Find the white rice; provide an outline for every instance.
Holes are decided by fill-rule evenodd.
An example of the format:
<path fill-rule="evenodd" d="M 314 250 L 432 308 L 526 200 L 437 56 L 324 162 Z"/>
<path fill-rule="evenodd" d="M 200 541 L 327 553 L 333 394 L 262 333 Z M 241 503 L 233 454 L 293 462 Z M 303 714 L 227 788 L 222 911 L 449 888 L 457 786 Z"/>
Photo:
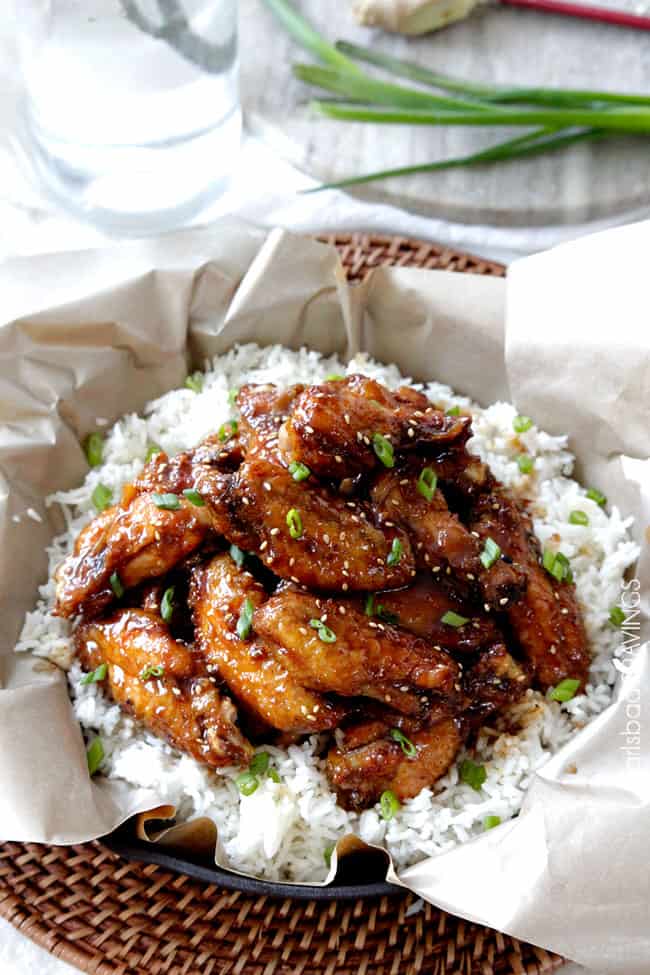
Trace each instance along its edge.
<path fill-rule="evenodd" d="M 533 690 L 508 714 L 508 732 L 502 718 L 483 728 L 471 758 L 484 764 L 488 777 L 479 793 L 459 780 L 457 764 L 432 789 L 425 789 L 386 823 L 375 807 L 358 815 L 339 808 L 325 778 L 318 735 L 286 749 L 265 745 L 280 776 L 280 784 L 264 777 L 254 795 L 242 797 L 234 783 L 237 769 L 212 772 L 147 732 L 108 700 L 97 684 L 80 685 L 81 669 L 73 659 L 69 623 L 52 615 L 55 594 L 51 578 L 41 589 L 38 607 L 27 615 L 17 649 L 46 657 L 67 669 L 74 711 L 88 737 L 101 736 L 107 758 L 102 768 L 108 776 L 155 789 L 161 801 L 177 806 L 179 819 L 205 814 L 217 823 L 223 855 L 234 869 L 266 878 L 318 882 L 328 874 L 324 852 L 345 833 L 356 833 L 366 841 L 387 846 L 398 868 L 450 849 L 483 831 L 485 816 L 499 816 L 503 822 L 517 814 L 533 773 L 575 732 L 608 706 L 617 674 L 612 660 L 623 651 L 619 632 L 608 623 L 610 609 L 619 602 L 624 573 L 637 559 L 638 548 L 627 535 L 631 519 L 624 519 L 614 505 L 608 513 L 587 497 L 584 489 L 570 477 L 573 463 L 566 437 L 553 437 L 534 427 L 518 437 L 513 431 L 514 406 L 499 402 L 483 410 L 436 382 L 423 388 L 434 403 L 472 408 L 475 433 L 470 445 L 514 494 L 533 500 L 535 530 L 542 543 L 558 541 L 571 563 L 593 653 L 587 692 L 562 705 Z M 213 361 L 201 393 L 179 388 L 146 406 L 143 416 L 125 415 L 107 434 L 102 467 L 91 470 L 82 486 L 49 498 L 63 509 L 68 531 L 54 540 L 49 550 L 51 572 L 71 549 L 75 536 L 94 514 L 90 495 L 99 482 L 112 489 L 114 497 L 142 468 L 148 445 L 155 442 L 171 455 L 192 446 L 232 416 L 227 393 L 245 383 L 316 383 L 331 373 L 366 373 L 392 388 L 408 380 L 393 366 L 386 366 L 359 355 L 345 366 L 336 358 L 325 359 L 313 351 L 245 345 Z M 521 475 L 515 459 L 525 449 L 536 460 L 533 474 Z M 587 527 L 567 523 L 573 509 L 582 509 L 590 519 Z M 513 717 L 521 730 L 512 735 Z"/>

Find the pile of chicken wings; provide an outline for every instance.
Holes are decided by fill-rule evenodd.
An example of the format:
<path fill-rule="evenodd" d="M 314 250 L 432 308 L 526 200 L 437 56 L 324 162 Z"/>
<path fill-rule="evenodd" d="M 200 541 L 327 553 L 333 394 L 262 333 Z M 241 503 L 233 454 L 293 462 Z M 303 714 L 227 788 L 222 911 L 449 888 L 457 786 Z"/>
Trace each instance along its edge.
<path fill-rule="evenodd" d="M 238 417 L 191 450 L 172 457 L 158 452 L 123 492 L 120 503 L 102 512 L 79 534 L 73 552 L 57 570 L 57 613 L 74 619 L 74 646 L 84 669 L 99 674 L 106 693 L 154 732 L 211 768 L 250 764 L 254 742 L 287 743 L 315 733 L 330 733 L 325 768 L 342 806 L 358 810 L 373 804 L 389 788 L 401 802 L 436 782 L 485 720 L 517 701 L 530 686 L 545 690 L 568 678 L 586 681 L 590 655 L 572 581 L 546 570 L 528 512 L 499 485 L 485 464 L 465 448 L 471 433 L 471 416 L 445 413 L 410 386 L 391 391 L 372 379 L 355 375 L 283 390 L 270 385 L 242 387 L 237 396 Z"/>

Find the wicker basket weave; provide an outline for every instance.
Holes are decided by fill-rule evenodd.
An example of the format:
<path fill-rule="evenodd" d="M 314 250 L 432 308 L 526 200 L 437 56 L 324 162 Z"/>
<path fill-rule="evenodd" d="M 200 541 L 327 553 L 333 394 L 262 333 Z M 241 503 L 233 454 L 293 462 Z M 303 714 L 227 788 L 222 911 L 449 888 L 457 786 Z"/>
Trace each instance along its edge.
<path fill-rule="evenodd" d="M 97 842 L 71 847 L 48 847 L 35 844 L 7 843 L 0 847 L 0 914 L 42 947 L 85 972 L 95 975 L 312 975 L 541 975 L 558 969 L 563 961 L 548 952 L 454 917 L 427 905 L 407 916 L 412 895 L 339 903 L 273 899 L 220 890 L 157 866 L 126 862 Z M 351 279 L 361 279 L 370 268 L 383 264 L 444 269 L 481 274 L 504 275 L 503 266 L 424 242 L 357 233 L 320 238 L 336 245 Z"/>

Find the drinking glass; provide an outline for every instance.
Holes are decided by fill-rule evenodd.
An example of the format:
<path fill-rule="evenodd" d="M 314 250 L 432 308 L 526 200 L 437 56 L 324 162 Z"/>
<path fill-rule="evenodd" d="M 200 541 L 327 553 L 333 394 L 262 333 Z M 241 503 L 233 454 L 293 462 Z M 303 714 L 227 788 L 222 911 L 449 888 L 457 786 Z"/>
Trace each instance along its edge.
<path fill-rule="evenodd" d="M 187 223 L 226 189 L 239 149 L 241 134 L 237 48 L 237 0 L 13 0 L 23 96 L 22 119 L 27 149 L 42 183 L 53 197 L 78 216 L 113 232 L 144 235 Z"/>

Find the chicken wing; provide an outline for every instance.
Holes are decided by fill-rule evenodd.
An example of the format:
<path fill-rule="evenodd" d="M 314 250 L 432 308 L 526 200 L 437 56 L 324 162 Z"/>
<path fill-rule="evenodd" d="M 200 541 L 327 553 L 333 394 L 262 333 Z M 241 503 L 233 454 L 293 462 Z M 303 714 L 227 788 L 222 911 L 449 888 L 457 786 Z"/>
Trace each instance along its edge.
<path fill-rule="evenodd" d="M 359 811 L 375 803 L 386 789 L 392 791 L 400 802 L 415 796 L 424 788 L 432 786 L 451 766 L 463 742 L 454 718 L 445 718 L 429 726 L 412 731 L 405 725 L 401 729 L 415 749 L 413 757 L 407 756 L 399 743 L 391 737 L 390 728 L 384 723 L 375 721 L 350 727 L 344 731 L 337 746 L 331 749 L 327 757 L 326 772 L 329 782 L 336 792 L 339 804 L 347 809 Z"/>
<path fill-rule="evenodd" d="M 375 451 L 377 434 L 389 442 L 395 452 L 440 449 L 452 443 L 464 443 L 470 434 L 471 420 L 468 416 L 449 416 L 433 407 L 425 395 L 405 386 L 392 392 L 376 381 L 360 374 L 307 387 L 295 399 L 289 416 L 280 433 L 280 446 L 288 462 L 294 460 L 302 462 L 316 475 L 338 479 L 373 470 L 381 463 Z"/>
<path fill-rule="evenodd" d="M 498 643 L 481 654 L 473 665 L 464 672 L 463 688 L 469 699 L 469 715 L 477 714 L 482 718 L 493 711 L 502 709 L 514 703 L 521 698 L 531 683 L 530 673 L 526 667 L 512 657 L 504 644 Z"/>
<path fill-rule="evenodd" d="M 584 686 L 589 668 L 590 656 L 582 616 L 577 603 L 574 585 L 570 582 L 559 582 L 542 567 L 539 543 L 534 533 L 530 516 L 502 491 L 494 488 L 492 492 L 478 497 L 473 513 L 472 529 L 483 539 L 492 538 L 506 555 L 522 567 L 526 581 L 526 588 L 520 599 L 511 602 L 507 608 L 507 615 L 514 634 L 542 687 L 546 689 L 567 678 L 577 679 Z"/>
<path fill-rule="evenodd" d="M 81 611 L 87 616 L 95 615 L 112 602 L 121 590 L 131 588 L 148 579 L 162 576 L 201 544 L 211 529 L 210 518 L 206 508 L 197 506 L 184 498 L 174 495 L 174 510 L 160 506 L 160 498 L 154 494 L 129 492 L 130 500 L 110 508 L 95 518 L 79 535 L 72 554 L 65 559 L 56 572 L 57 613 L 68 618 Z"/>
<path fill-rule="evenodd" d="M 285 732 L 311 733 L 337 727 L 346 712 L 345 708 L 306 688 L 290 674 L 274 643 L 252 632 L 250 637 L 240 638 L 236 627 L 246 600 L 252 610 L 260 607 L 266 598 L 263 588 L 248 572 L 239 569 L 229 555 L 221 555 L 214 558 L 207 567 L 196 571 L 192 583 L 190 596 L 196 628 L 196 639 L 210 668 L 221 675 L 235 696 L 255 715 L 272 727 Z"/>
<path fill-rule="evenodd" d="M 408 538 L 400 528 L 375 524 L 369 506 L 361 502 L 345 501 L 321 485 L 296 482 L 287 470 L 261 456 L 247 460 L 232 477 L 204 470 L 197 480 L 197 488 L 208 503 L 215 530 L 246 551 L 255 552 L 276 575 L 318 590 L 368 591 L 405 585 L 414 574 L 414 558 Z"/>
<path fill-rule="evenodd" d="M 399 628 L 371 619 L 352 601 L 319 598 L 289 585 L 256 609 L 252 624 L 259 635 L 275 643 L 289 673 L 304 686 L 323 692 L 332 692 L 345 697 L 366 696 L 390 704 L 391 708 L 410 714 L 421 713 L 429 709 L 428 690 L 444 696 L 453 695 L 459 672 L 458 666 L 450 656 L 427 642 Z"/>
<path fill-rule="evenodd" d="M 273 384 L 265 385 L 248 385 L 241 388 L 237 396 L 237 402 L 240 412 L 240 434 L 248 454 L 255 452 L 277 463 L 281 463 L 278 447 L 278 439 L 281 427 L 287 416 L 296 398 L 305 388 L 301 385 L 294 385 L 283 391 Z"/>
<path fill-rule="evenodd" d="M 165 624 L 153 613 L 136 610 L 121 610 L 104 622 L 82 623 L 74 633 L 76 651 L 85 670 L 93 670 L 105 663 L 107 670 L 102 683 L 113 699 L 156 734 L 165 738 L 175 747 L 187 753 L 200 762 L 216 768 L 228 765 L 246 765 L 250 759 L 253 750 L 236 725 L 237 713 L 232 701 L 220 693 L 213 679 L 206 674 L 201 660 L 191 648 L 172 639 Z"/>
<path fill-rule="evenodd" d="M 204 464 L 223 472 L 231 472 L 241 464 L 244 455 L 241 441 L 235 436 L 225 441 L 221 440 L 218 433 L 205 439 L 194 448 L 170 457 L 162 451 L 154 455 L 144 467 L 131 486 L 127 487 L 123 500 L 129 500 L 135 494 L 145 492 L 174 493 L 180 495 L 186 490 L 194 488 L 198 469 Z"/>

